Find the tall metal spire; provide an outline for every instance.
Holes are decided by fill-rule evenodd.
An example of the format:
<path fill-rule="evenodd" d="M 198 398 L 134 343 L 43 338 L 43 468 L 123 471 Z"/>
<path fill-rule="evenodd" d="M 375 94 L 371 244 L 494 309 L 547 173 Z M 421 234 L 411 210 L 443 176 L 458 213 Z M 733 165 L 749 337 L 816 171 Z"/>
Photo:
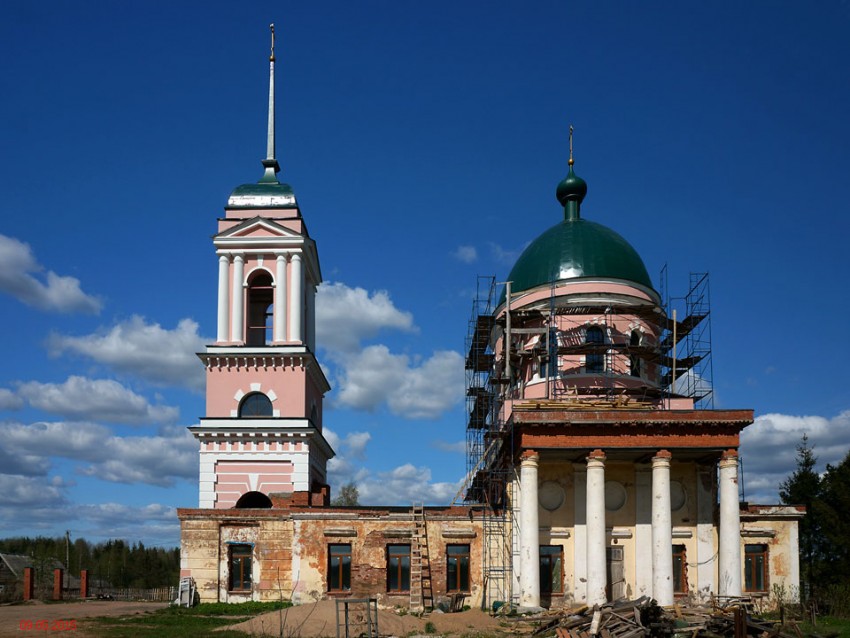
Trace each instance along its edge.
<path fill-rule="evenodd" d="M 277 182 L 276 174 L 280 171 L 280 167 L 275 155 L 275 110 L 274 99 L 275 95 L 274 78 L 274 70 L 275 56 L 274 49 L 275 43 L 274 24 L 270 24 L 270 30 L 271 34 L 270 65 L 269 95 L 268 118 L 267 147 L 267 156 L 262 162 L 265 169 L 264 174 L 260 182 Z"/>

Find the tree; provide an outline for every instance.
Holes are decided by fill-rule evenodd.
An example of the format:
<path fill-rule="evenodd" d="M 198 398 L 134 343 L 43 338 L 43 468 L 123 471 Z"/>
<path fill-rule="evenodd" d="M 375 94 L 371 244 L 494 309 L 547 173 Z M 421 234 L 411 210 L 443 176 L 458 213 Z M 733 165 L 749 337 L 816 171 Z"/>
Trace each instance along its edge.
<path fill-rule="evenodd" d="M 847 515 L 850 510 L 850 452 L 838 466 L 828 465 L 821 481 L 821 493 L 820 502 L 815 505 L 822 532 L 821 548 L 828 557 L 829 568 L 822 573 L 824 584 L 845 581 L 850 573 L 850 522 Z"/>
<path fill-rule="evenodd" d="M 340 489 L 339 497 L 338 496 L 332 500 L 332 505 L 339 506 L 355 506 L 359 505 L 359 493 L 356 485 L 352 482 L 343 485 Z"/>
<path fill-rule="evenodd" d="M 779 493 L 782 503 L 792 505 L 805 505 L 807 514 L 800 522 L 800 551 L 802 562 L 802 582 L 804 590 L 810 596 L 814 596 L 823 556 L 823 548 L 821 514 L 822 506 L 820 502 L 822 489 L 822 481 L 815 469 L 817 458 L 808 442 L 808 436 L 804 434 L 800 443 L 797 447 L 797 462 L 795 472 L 781 483 Z"/>

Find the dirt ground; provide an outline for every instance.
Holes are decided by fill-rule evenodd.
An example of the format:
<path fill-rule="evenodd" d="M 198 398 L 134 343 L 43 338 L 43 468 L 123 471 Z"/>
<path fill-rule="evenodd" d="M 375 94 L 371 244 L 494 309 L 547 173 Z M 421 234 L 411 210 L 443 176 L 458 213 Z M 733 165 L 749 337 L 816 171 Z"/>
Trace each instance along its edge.
<path fill-rule="evenodd" d="M 64 635 L 82 638 L 87 635 L 82 627 L 73 630 L 72 620 L 79 626 L 81 619 L 102 616 L 117 617 L 144 613 L 165 607 L 168 603 L 133 602 L 90 600 L 64 603 L 47 603 L 36 601 L 13 605 L 0 605 L 0 638 L 15 636 L 20 638 L 29 635 Z"/>
<path fill-rule="evenodd" d="M 302 638 L 336 637 L 336 607 L 333 599 L 302 605 L 261 615 L 244 622 L 227 627 L 255 635 L 288 636 Z M 466 634 L 481 634 L 493 636 L 505 631 L 499 624 L 499 620 L 478 609 L 449 614 L 433 613 L 423 619 L 412 614 L 400 615 L 390 610 L 378 610 L 378 630 L 381 636 L 406 636 L 414 634 L 424 634 L 427 622 L 434 624 L 435 634 L 443 636 L 462 636 Z M 363 625 L 355 627 L 353 621 L 350 625 L 350 635 L 357 636 L 363 631 Z"/>

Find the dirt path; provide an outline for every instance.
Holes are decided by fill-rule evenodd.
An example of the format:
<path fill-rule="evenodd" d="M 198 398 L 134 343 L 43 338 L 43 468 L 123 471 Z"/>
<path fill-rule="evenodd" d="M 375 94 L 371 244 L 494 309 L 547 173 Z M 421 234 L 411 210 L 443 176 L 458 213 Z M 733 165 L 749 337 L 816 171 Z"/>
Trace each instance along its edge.
<path fill-rule="evenodd" d="M 46 603 L 38 601 L 12 605 L 0 605 L 0 638 L 46 635 L 64 635 L 75 638 L 83 638 L 89 635 L 79 626 L 81 619 L 102 616 L 117 617 L 145 613 L 166 607 L 169 603 L 132 602 L 91 600 L 62 603 Z"/>
<path fill-rule="evenodd" d="M 336 637 L 336 609 L 334 600 L 325 600 L 317 603 L 301 605 L 284 610 L 267 613 L 228 627 L 254 635 L 291 636 L 302 638 Z M 402 615 L 386 610 L 378 610 L 378 629 L 381 636 L 407 636 L 413 634 L 425 634 L 426 624 L 433 623 L 432 633 L 444 636 L 484 635 L 495 636 L 505 632 L 498 619 L 478 610 L 471 610 L 450 614 L 433 613 L 423 619 L 412 614 Z M 360 630 L 351 625 L 351 635 L 359 636 Z"/>

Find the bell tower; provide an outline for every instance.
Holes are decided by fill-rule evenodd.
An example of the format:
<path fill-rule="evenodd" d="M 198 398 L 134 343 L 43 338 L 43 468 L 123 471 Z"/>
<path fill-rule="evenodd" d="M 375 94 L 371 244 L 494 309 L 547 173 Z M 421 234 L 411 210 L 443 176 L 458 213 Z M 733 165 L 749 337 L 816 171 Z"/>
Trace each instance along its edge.
<path fill-rule="evenodd" d="M 274 78 L 274 25 L 271 25 L 271 40 L 267 150 L 262 178 L 256 183 L 240 185 L 231 193 L 213 241 L 218 259 L 217 339 L 198 355 L 206 367 L 206 416 L 190 430 L 200 444 L 199 507 L 216 509 L 271 507 L 273 497 L 287 497 L 297 504 L 325 504 L 329 498 L 325 466 L 334 453 L 322 433 L 322 400 L 330 387 L 315 357 L 315 292 L 322 279 L 316 245 L 310 237 L 291 187 L 277 180 L 280 167 L 275 155 Z"/>

